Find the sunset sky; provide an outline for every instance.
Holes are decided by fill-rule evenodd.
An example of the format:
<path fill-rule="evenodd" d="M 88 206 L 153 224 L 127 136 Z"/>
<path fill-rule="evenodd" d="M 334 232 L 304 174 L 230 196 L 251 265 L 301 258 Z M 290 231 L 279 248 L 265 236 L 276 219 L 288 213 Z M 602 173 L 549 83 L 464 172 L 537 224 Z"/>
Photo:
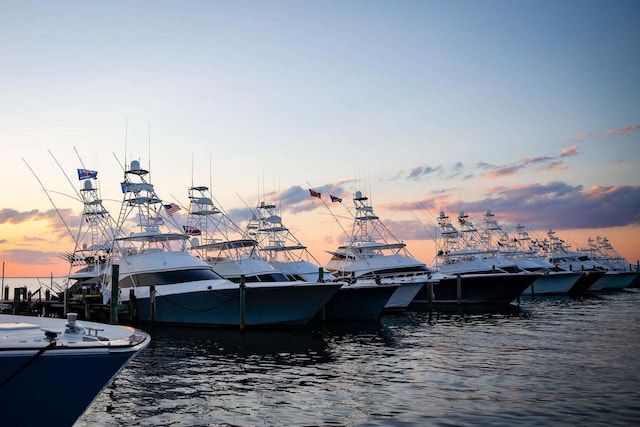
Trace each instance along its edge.
<path fill-rule="evenodd" d="M 480 225 L 484 212 L 490 208 L 506 230 L 522 222 L 533 236 L 542 236 L 550 228 L 577 248 L 589 237 L 606 236 L 629 262 L 640 260 L 640 5 L 639 1 L 444 1 L 312 1 L 0 1 L 0 257 L 7 276 L 65 275 L 69 266 L 56 255 L 74 247 L 60 217 L 73 229 L 82 210 L 72 190 L 80 187 L 75 170 L 80 167 L 97 170 L 102 195 L 112 213 L 119 212 L 121 164 L 138 158 L 151 172 L 151 179 L 163 200 L 187 204 L 187 188 L 192 185 L 212 185 L 216 201 L 241 224 L 248 218 L 247 208 L 264 198 L 281 206 L 283 220 L 323 263 L 345 236 L 321 200 L 309 196 L 309 189 L 342 197 L 344 206 L 331 204 L 332 213 L 343 219 L 353 210 L 352 194 L 359 189 L 369 195 L 377 214 L 415 256 L 430 265 L 435 249 L 432 237 L 435 218 L 442 209 L 455 217 L 462 209 Z"/>

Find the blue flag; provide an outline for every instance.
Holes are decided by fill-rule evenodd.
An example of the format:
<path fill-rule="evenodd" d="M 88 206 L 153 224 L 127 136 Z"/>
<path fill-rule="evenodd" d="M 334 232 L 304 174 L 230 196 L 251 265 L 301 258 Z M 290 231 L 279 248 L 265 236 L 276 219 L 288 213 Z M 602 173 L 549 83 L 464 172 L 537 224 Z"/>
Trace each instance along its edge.
<path fill-rule="evenodd" d="M 332 202 L 336 202 L 341 203 L 342 201 L 342 199 L 338 197 L 331 194 L 330 193 L 330 197 Z"/>
<path fill-rule="evenodd" d="M 97 178 L 97 171 L 90 170 L 84 169 L 77 169 L 78 175 L 78 179 L 81 180 L 89 179 L 93 179 Z"/>

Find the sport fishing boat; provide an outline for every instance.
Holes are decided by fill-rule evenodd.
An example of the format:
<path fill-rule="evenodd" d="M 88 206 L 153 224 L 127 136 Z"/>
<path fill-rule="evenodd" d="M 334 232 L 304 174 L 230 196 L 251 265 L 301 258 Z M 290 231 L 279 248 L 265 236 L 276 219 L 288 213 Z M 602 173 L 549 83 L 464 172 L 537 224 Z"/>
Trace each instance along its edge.
<path fill-rule="evenodd" d="M 605 274 L 592 286 L 591 290 L 617 290 L 627 288 L 639 278 L 640 272 L 634 270 L 632 265 L 619 254 L 615 250 L 607 237 L 596 236 L 596 239 L 589 238 L 586 247 L 581 249 L 590 259 L 598 263 L 604 268 Z"/>
<path fill-rule="evenodd" d="M 504 261 L 499 258 L 491 259 L 487 253 L 487 249 L 479 246 L 481 239 L 476 228 L 465 213 L 461 212 L 458 218 L 460 231 L 451 222 L 449 216 L 442 211 L 438 217 L 438 228 L 440 237 L 437 241 L 436 255 L 432 267 L 438 274 L 439 280 L 437 286 L 433 286 L 433 295 L 424 294 L 424 290 L 418 294 L 416 302 L 427 302 L 430 297 L 435 304 L 508 304 L 517 299 L 524 290 L 538 277 L 534 274 L 520 271 L 512 272 L 505 270 L 502 266 Z"/>
<path fill-rule="evenodd" d="M 184 230 L 191 238 L 190 251 L 205 262 L 218 274 L 224 278 L 244 286 L 257 296 L 250 303 L 262 306 L 260 312 L 272 311 L 281 316 L 296 312 L 306 312 L 309 319 L 319 312 L 338 290 L 342 284 L 315 279 L 306 281 L 298 278 L 292 279 L 260 257 L 258 243 L 252 236 L 248 236 L 230 217 L 214 204 L 209 188 L 205 186 L 192 186 L 189 190 L 189 209 Z"/>
<path fill-rule="evenodd" d="M 2 424 L 9 426 L 43 426 L 47 425 L 72 426 L 101 391 L 131 359 L 137 353 L 149 345 L 150 337 L 144 332 L 130 327 L 97 323 L 86 321 L 78 322 L 76 313 L 68 313 L 67 319 L 46 317 L 11 315 L 0 314 L 0 405 L 3 409 Z"/>
<path fill-rule="evenodd" d="M 51 304 L 50 310 L 65 315 L 64 310 L 65 304 L 61 301 L 66 301 L 67 308 L 77 302 L 81 304 L 102 302 L 102 294 L 104 289 L 109 287 L 105 281 L 111 267 L 110 261 L 113 242 L 115 238 L 115 223 L 102 201 L 97 183 L 97 171 L 89 171 L 85 169 L 78 169 L 78 175 L 83 184 L 78 193 L 83 203 L 83 210 L 77 233 L 74 237 L 75 246 L 72 252 L 61 253 L 60 257 L 67 260 L 70 266 L 70 271 L 65 280 L 65 285 L 57 298 L 62 302 L 58 304 Z"/>
<path fill-rule="evenodd" d="M 116 239 L 119 270 L 119 285 L 122 300 L 126 301 L 130 295 L 136 299 L 137 315 L 142 320 L 166 323 L 227 327 L 234 326 L 300 326 L 306 324 L 338 289 L 338 285 L 328 285 L 324 287 L 312 286 L 302 282 L 270 282 L 250 281 L 237 283 L 220 276 L 206 258 L 197 257 L 187 250 L 187 243 L 194 233 L 184 226 L 180 226 L 174 215 L 179 209 L 178 205 L 164 203 L 156 194 L 152 184 L 146 181 L 147 170 L 142 169 L 138 161 L 132 161 L 122 184 L 124 195 L 121 212 L 117 222 L 122 230 L 126 221 L 135 211 L 140 230 Z"/>
<path fill-rule="evenodd" d="M 326 251 L 333 256 L 324 267 L 339 280 L 343 280 L 349 283 L 365 285 L 395 285 L 397 287 L 383 308 L 387 310 L 401 310 L 409 306 L 420 291 L 431 279 L 431 270 L 423 263 L 412 256 L 406 247 L 405 243 L 396 238 L 375 213 L 367 197 L 360 191 L 356 191 L 353 200 L 355 207 L 352 230 L 346 242 L 340 245 L 335 251 Z"/>
<path fill-rule="evenodd" d="M 340 283 L 341 287 L 337 294 L 329 300 L 321 314 L 325 320 L 374 320 L 379 317 L 392 295 L 397 289 L 398 285 L 386 285 L 382 286 L 374 282 L 366 281 L 356 283 L 341 281 L 319 264 L 302 243 L 282 222 L 282 217 L 276 213 L 276 205 L 262 202 L 257 206 L 256 214 L 248 223 L 246 229 L 248 235 L 258 240 L 260 253 L 269 263 L 292 280 L 317 281 Z"/>
<path fill-rule="evenodd" d="M 521 296 L 562 295 L 577 295 L 585 293 L 579 284 L 580 280 L 585 273 L 561 270 L 538 254 L 534 243 L 523 225 L 519 223 L 515 226 L 515 235 L 508 234 L 497 221 L 494 214 L 488 209 L 484 217 L 484 230 L 482 236 L 487 246 L 495 250 L 496 255 L 485 260 L 502 259 L 512 262 L 512 268 L 499 265 L 503 270 L 513 272 L 524 271 L 538 275 L 533 283 L 522 292 Z"/>
<path fill-rule="evenodd" d="M 573 251 L 552 229 L 548 229 L 546 238 L 539 242 L 539 252 L 546 257 L 549 262 L 554 265 L 556 269 L 571 272 L 580 272 L 583 274 L 572 290 L 572 293 L 579 294 L 594 290 L 597 283 L 605 274 L 606 268 L 598 262 L 591 259 L 583 252 Z"/>

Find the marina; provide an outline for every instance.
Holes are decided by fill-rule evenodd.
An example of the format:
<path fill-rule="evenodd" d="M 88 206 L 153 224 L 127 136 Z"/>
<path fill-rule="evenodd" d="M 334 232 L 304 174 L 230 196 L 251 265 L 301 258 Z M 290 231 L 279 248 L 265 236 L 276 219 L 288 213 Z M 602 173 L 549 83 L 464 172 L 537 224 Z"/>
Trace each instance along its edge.
<path fill-rule="evenodd" d="M 639 79 L 640 0 L 523 2 L 414 1 L 266 2 L 250 1 L 75 2 L 3 2 L 3 106 L 0 124 L 2 158 L 0 224 L 0 427 L 9 426 L 349 426 L 626 426 L 640 423 L 640 164 Z"/>
<path fill-rule="evenodd" d="M 174 327 L 151 328 L 153 343 L 130 363 L 78 421 L 75 426 L 194 425 L 276 426 L 281 425 L 357 426 L 481 425 L 504 426 L 556 425 L 633 426 L 640 416 L 640 293 L 635 289 L 580 297 L 561 296 L 522 300 L 521 305 L 490 309 L 481 307 L 429 312 L 415 308 L 402 315 L 383 315 L 379 322 L 356 322 L 290 331 L 245 331 Z"/>

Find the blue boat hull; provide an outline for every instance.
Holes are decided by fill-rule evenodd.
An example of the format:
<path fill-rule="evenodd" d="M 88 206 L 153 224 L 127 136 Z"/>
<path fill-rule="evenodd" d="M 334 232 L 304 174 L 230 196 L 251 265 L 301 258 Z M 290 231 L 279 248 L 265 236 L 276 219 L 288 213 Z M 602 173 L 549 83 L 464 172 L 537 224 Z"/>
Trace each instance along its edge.
<path fill-rule="evenodd" d="M 531 274 L 515 274 L 506 273 L 502 274 L 484 274 L 462 275 L 460 279 L 460 291 L 458 295 L 458 279 L 454 276 L 448 276 L 433 284 L 433 293 L 431 300 L 428 293 L 430 286 L 424 286 L 413 301 L 416 303 L 451 304 L 461 303 L 466 304 L 508 304 L 517 299 L 520 295 L 538 276 Z"/>
<path fill-rule="evenodd" d="M 562 272 L 558 273 L 552 273 L 541 275 L 528 287 L 522 293 L 523 296 L 547 295 L 567 295 L 569 292 L 582 277 L 582 273 L 576 272 Z"/>
<path fill-rule="evenodd" d="M 100 354 L 91 355 L 83 354 L 76 355 L 67 353 L 63 355 L 55 355 L 55 348 L 45 352 L 39 356 L 9 357 L 0 357 L 2 366 L 0 380 L 0 408 L 3 409 L 2 424 L 8 426 L 72 426 L 103 388 L 136 352 L 131 352 Z M 14 378 L 8 379 L 12 372 L 18 371 L 25 366 Z M 27 410 L 21 410 L 25 405 L 29 405 Z"/>
<path fill-rule="evenodd" d="M 570 290 L 569 293 L 570 295 L 575 296 L 582 295 L 589 291 L 595 283 L 597 281 L 604 275 L 604 271 L 590 270 L 588 271 L 582 271 L 583 275 Z"/>
<path fill-rule="evenodd" d="M 349 286 L 345 284 L 337 293 L 326 305 L 324 315 L 326 320 L 374 320 L 379 318 L 389 300 L 398 287 L 398 285 Z"/>
<path fill-rule="evenodd" d="M 305 284 L 286 286 L 262 287 L 247 286 L 244 291 L 244 326 L 301 326 L 308 323 L 338 291 L 340 284 Z M 241 325 L 241 291 L 237 289 L 227 289 L 175 294 L 164 296 L 158 294 L 155 299 L 155 306 L 153 312 L 149 298 L 138 299 L 136 306 L 137 321 L 219 327 L 237 327 Z"/>

